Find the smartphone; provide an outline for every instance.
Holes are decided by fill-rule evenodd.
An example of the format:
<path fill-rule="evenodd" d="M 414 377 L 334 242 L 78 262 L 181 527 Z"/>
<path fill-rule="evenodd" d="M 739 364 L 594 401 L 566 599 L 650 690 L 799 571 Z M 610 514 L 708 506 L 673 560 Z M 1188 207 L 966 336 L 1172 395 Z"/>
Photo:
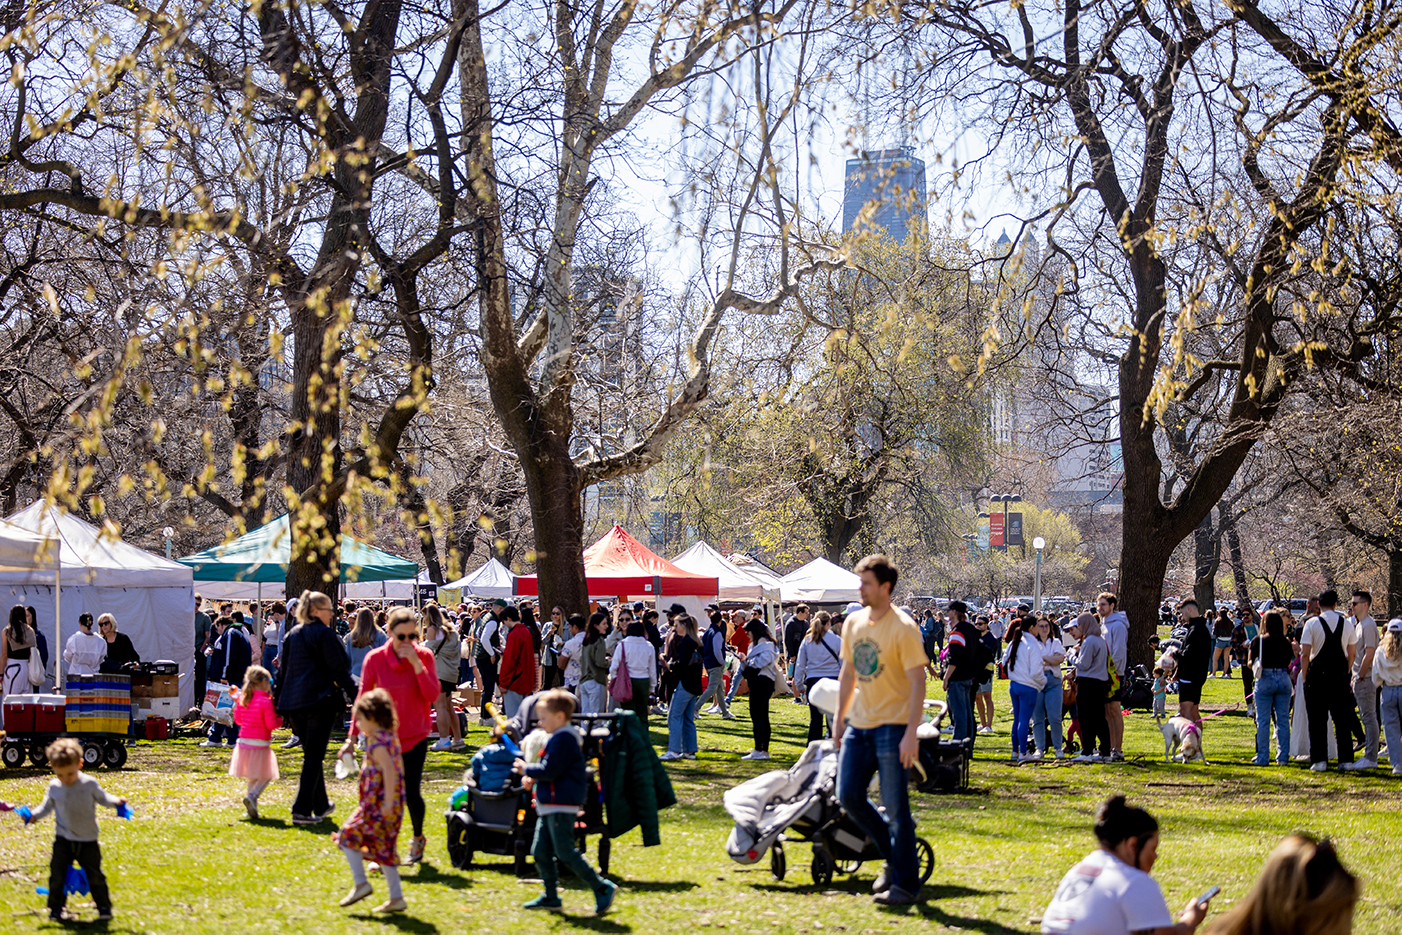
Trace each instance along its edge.
<path fill-rule="evenodd" d="M 1221 889 L 1220 885 L 1214 885 L 1205 891 L 1196 898 L 1195 905 L 1204 906 L 1213 898 L 1220 893 Z"/>

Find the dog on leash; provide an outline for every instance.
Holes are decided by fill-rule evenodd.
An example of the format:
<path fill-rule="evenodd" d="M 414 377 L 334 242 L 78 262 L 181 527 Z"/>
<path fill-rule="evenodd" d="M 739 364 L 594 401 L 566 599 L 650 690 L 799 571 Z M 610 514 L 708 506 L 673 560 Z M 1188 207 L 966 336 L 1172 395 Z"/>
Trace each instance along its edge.
<path fill-rule="evenodd" d="M 1166 762 L 1179 762 L 1188 763 L 1195 759 L 1201 760 L 1204 765 L 1209 765 L 1203 750 L 1201 729 L 1199 725 L 1181 716 L 1175 716 L 1165 720 L 1155 718 L 1164 738 Z"/>

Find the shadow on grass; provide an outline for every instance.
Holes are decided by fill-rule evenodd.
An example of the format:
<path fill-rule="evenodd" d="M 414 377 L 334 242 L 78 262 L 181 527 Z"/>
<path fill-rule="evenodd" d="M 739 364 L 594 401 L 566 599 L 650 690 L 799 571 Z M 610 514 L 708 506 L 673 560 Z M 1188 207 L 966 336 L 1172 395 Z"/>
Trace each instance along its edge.
<path fill-rule="evenodd" d="M 595 915 L 573 914 L 562 912 L 553 913 L 574 927 L 598 932 L 611 933 L 625 933 L 633 931 L 631 927 L 605 917 L 600 917 Z"/>
<path fill-rule="evenodd" d="M 881 907 L 886 915 L 899 916 L 909 916 L 916 914 L 928 921 L 936 922 L 948 928 L 960 929 L 985 933 L 989 935 L 1025 935 L 1026 928 L 1013 928 L 993 920 L 964 917 L 946 912 L 926 900 L 909 907 Z"/>
<path fill-rule="evenodd" d="M 409 915 L 402 913 L 373 913 L 359 912 L 350 917 L 369 922 L 378 922 L 401 931 L 418 935 L 436 935 L 440 930 L 432 923 L 416 919 Z M 412 911 L 412 906 L 408 911 Z"/>
<path fill-rule="evenodd" d="M 440 872 L 437 866 L 426 859 L 419 864 L 418 872 L 413 875 L 401 874 L 401 880 L 417 884 L 437 884 L 452 889 L 468 889 L 474 886 L 470 878 L 455 870 L 449 873 Z"/>
<path fill-rule="evenodd" d="M 625 892 L 683 893 L 697 888 L 699 884 L 693 881 L 641 881 L 625 880 L 619 884 L 620 893 Z"/>

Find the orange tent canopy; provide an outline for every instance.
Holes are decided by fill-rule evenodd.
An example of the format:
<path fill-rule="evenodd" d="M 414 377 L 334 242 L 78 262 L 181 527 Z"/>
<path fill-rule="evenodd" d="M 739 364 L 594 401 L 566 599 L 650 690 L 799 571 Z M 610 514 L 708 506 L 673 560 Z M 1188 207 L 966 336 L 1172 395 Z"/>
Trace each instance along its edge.
<path fill-rule="evenodd" d="M 645 597 L 685 596 L 718 597 L 719 578 L 690 573 L 672 564 L 643 545 L 617 524 L 602 538 L 585 550 L 583 557 L 588 589 L 591 596 Z M 539 593 L 537 575 L 516 578 L 516 594 L 521 595 L 535 595 Z"/>

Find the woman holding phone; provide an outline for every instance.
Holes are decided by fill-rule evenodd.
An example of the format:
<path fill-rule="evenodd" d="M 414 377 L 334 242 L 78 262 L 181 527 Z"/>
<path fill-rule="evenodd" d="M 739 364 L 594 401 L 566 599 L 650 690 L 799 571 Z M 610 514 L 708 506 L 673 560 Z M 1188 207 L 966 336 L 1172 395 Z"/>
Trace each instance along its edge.
<path fill-rule="evenodd" d="M 1160 839 L 1157 821 L 1146 810 L 1128 805 L 1123 795 L 1116 795 L 1105 801 L 1098 810 L 1094 831 L 1100 846 L 1067 872 L 1042 918 L 1041 932 L 1065 935 L 1191 935 L 1202 922 L 1214 891 L 1203 893 L 1188 903 L 1175 922 L 1170 914 L 1158 883 L 1149 875 L 1156 861 Z"/>

